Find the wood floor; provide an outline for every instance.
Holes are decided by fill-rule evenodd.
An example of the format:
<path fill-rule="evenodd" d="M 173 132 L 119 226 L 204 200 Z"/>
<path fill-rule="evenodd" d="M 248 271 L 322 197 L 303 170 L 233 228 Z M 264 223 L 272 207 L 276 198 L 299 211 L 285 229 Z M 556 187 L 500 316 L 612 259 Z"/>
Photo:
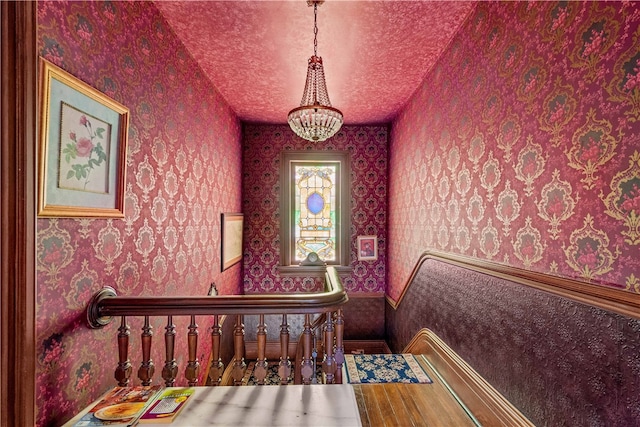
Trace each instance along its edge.
<path fill-rule="evenodd" d="M 353 384 L 363 427 L 394 427 L 415 426 L 454 427 L 479 426 L 429 366 L 421 363 L 434 382 L 430 384 L 404 384 L 400 383 L 378 384 Z"/>

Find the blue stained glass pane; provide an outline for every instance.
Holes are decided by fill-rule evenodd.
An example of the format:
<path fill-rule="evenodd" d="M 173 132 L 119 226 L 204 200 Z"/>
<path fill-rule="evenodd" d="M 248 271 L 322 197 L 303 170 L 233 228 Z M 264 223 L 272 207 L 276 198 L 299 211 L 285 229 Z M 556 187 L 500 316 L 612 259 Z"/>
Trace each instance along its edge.
<path fill-rule="evenodd" d="M 313 192 L 307 199 L 307 206 L 309 211 L 315 215 L 319 214 L 323 209 L 325 204 L 324 199 L 318 192 Z"/>

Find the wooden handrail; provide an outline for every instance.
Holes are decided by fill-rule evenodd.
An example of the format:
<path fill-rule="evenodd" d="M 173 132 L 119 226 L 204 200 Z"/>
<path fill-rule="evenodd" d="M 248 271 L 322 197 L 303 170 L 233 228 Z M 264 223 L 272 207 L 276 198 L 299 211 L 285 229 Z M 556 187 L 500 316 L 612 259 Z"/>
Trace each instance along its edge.
<path fill-rule="evenodd" d="M 190 320 L 187 339 L 188 361 L 185 372 L 185 377 L 189 385 L 196 385 L 199 379 L 200 362 L 198 358 L 198 328 L 195 315 L 211 316 L 213 323 L 210 336 L 212 352 L 208 375 L 211 385 L 219 385 L 224 379 L 224 363 L 221 359 L 221 339 L 220 316 L 233 315 L 236 319 L 233 330 L 233 357 L 230 362 L 234 385 L 241 385 L 246 374 L 244 316 L 257 314 L 261 318 L 257 333 L 258 339 L 258 357 L 254 374 L 259 384 L 263 384 L 267 373 L 265 314 L 278 314 L 284 316 L 281 328 L 281 351 L 279 373 L 282 383 L 287 383 L 291 367 L 288 355 L 288 325 L 285 318 L 289 314 L 305 314 L 305 330 L 309 336 L 301 342 L 304 352 L 302 368 L 304 383 L 310 383 L 313 375 L 310 338 L 311 314 L 320 314 L 327 319 L 324 333 L 325 347 L 330 347 L 331 351 L 326 351 L 323 366 L 328 383 L 341 382 L 343 378 L 334 372 L 342 367 L 343 359 L 343 323 L 342 306 L 349 300 L 334 267 L 326 267 L 324 292 L 301 294 L 273 294 L 194 297 L 187 296 L 169 297 L 118 297 L 113 288 L 105 287 L 93 296 L 87 307 L 87 321 L 90 327 L 99 328 L 109 324 L 115 315 L 121 317 L 121 325 L 118 331 L 118 363 L 114 376 L 120 387 L 129 384 L 132 368 L 129 358 L 129 344 L 130 330 L 126 318 L 139 316 L 144 318 L 141 339 L 142 360 L 137 375 L 143 385 L 149 385 L 153 379 L 155 368 L 151 355 L 153 334 L 150 317 L 167 317 L 164 339 L 165 343 L 165 359 L 162 375 L 165 385 L 170 386 L 175 383 L 178 368 L 175 355 L 175 342 L 176 330 L 173 320 L 173 316 L 188 316 Z"/>
<path fill-rule="evenodd" d="M 88 304 L 86 313 L 88 325 L 93 328 L 99 328 L 109 324 L 113 316 L 157 316 L 180 315 L 279 314 L 307 314 L 329 312 L 344 304 L 348 301 L 348 297 L 334 267 L 328 266 L 325 275 L 325 291 L 316 293 L 286 294 L 226 295 L 213 297 L 205 296 L 162 296 L 146 297 L 118 296 L 113 288 L 106 286 L 94 295 Z"/>

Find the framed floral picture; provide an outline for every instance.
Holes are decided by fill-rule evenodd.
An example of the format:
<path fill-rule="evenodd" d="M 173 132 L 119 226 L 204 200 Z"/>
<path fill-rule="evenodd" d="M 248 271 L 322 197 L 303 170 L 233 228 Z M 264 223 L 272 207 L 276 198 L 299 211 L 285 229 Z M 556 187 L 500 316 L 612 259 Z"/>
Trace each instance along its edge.
<path fill-rule="evenodd" d="M 41 128 L 39 154 L 39 180 L 38 215 L 44 217 L 123 217 L 126 167 L 126 157 L 129 110 L 125 107 L 48 61 L 41 59 Z"/>
<path fill-rule="evenodd" d="M 357 244 L 358 260 L 376 260 L 378 256 L 377 236 L 369 235 L 364 236 L 357 236 Z"/>

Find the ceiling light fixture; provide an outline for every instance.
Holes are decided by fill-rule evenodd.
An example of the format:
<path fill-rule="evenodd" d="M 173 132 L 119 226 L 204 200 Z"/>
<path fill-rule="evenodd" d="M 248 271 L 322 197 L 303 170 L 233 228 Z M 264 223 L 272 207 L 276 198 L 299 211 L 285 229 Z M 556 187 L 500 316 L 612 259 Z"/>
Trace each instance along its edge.
<path fill-rule="evenodd" d="M 317 7 L 325 0 L 308 0 L 306 4 L 314 6 L 314 53 L 309 60 L 305 87 L 300 106 L 290 111 L 288 115 L 288 122 L 292 130 L 303 139 L 315 142 L 323 141 L 332 136 L 340 129 L 343 123 L 343 115 L 339 110 L 331 106 L 326 86 L 323 68 L 322 58 L 317 56 Z"/>

